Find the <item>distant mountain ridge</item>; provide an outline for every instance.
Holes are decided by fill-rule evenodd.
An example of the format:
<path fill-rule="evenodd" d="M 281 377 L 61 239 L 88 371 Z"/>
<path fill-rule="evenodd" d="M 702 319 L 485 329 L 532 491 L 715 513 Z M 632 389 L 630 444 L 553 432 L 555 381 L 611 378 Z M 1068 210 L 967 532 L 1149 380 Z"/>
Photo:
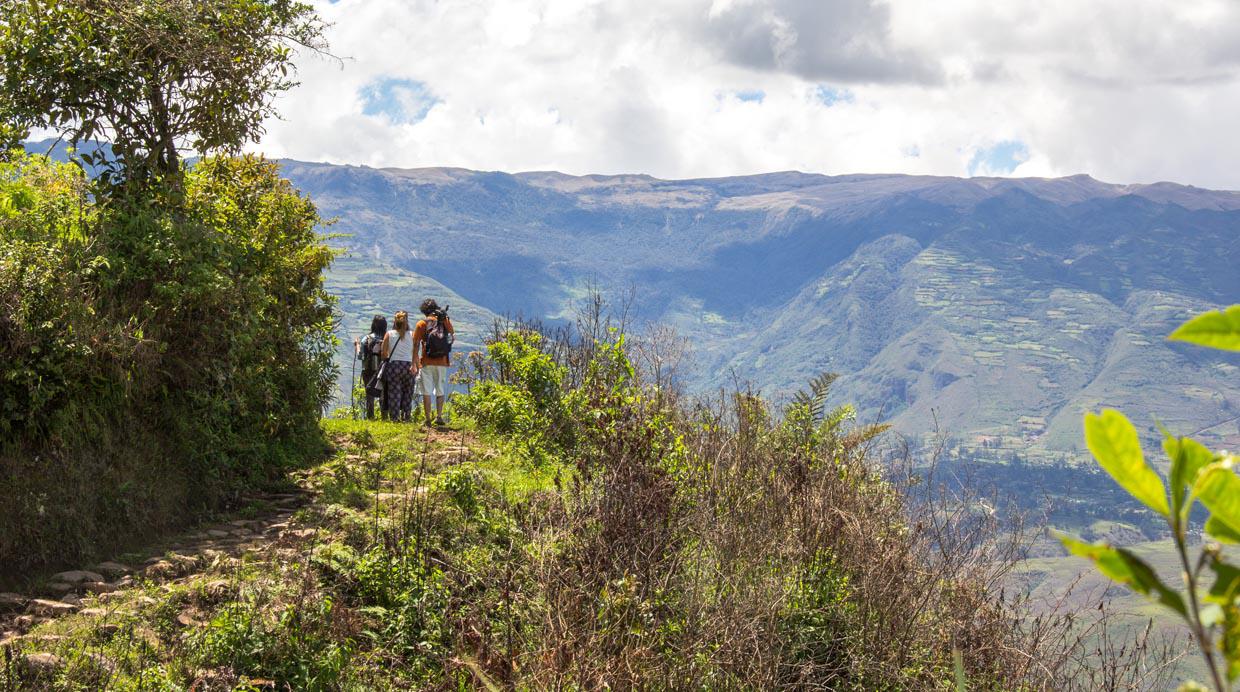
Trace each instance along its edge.
<path fill-rule="evenodd" d="M 740 177 L 667 181 L 643 175 L 574 176 L 553 172 L 499 173 L 450 168 L 384 169 L 284 161 L 284 171 L 349 237 L 340 241 L 358 263 L 387 264 L 453 291 L 482 317 L 507 312 L 553 317 L 565 314 L 587 285 L 636 289 L 640 318 L 670 323 L 694 343 L 696 358 L 690 384 L 702 390 L 740 378 L 779 397 L 822 370 L 840 371 L 839 399 L 856 402 L 863 416 L 889 418 L 903 432 L 918 435 L 936 428 L 980 447 L 1080 452 L 1080 413 L 1105 404 L 1122 408 L 1151 425 L 1153 415 L 1182 433 L 1203 429 L 1216 443 L 1240 442 L 1240 360 L 1173 345 L 1162 339 L 1179 319 L 1240 299 L 1240 192 L 1208 190 L 1170 183 L 1117 186 L 1082 175 L 1050 179 L 959 178 L 899 175 L 825 175 L 785 172 Z"/>

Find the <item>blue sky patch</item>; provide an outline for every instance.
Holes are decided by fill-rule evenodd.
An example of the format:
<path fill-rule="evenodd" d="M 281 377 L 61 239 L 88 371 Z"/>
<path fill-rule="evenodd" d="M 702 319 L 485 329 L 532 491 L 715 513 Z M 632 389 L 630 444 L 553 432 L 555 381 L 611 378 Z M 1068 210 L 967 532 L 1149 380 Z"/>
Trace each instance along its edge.
<path fill-rule="evenodd" d="M 363 114 L 371 116 L 385 116 L 395 124 L 414 124 L 425 119 L 431 108 L 441 101 L 422 82 L 410 79 L 385 77 L 374 80 L 359 91 L 363 104 Z"/>
<path fill-rule="evenodd" d="M 751 90 L 742 90 L 735 92 L 735 96 L 740 100 L 744 102 L 750 102 L 763 103 L 765 96 L 765 91 L 758 89 L 753 89 Z"/>
<path fill-rule="evenodd" d="M 972 176 L 980 173 L 984 175 L 1002 175 L 1011 173 L 1022 163 L 1028 160 L 1030 155 L 1028 148 L 1024 143 L 1017 140 L 1006 140 L 997 143 L 992 146 L 978 149 L 970 160 L 967 167 L 968 175 Z"/>
<path fill-rule="evenodd" d="M 853 103 L 855 99 L 854 93 L 847 89 L 834 87 L 827 85 L 818 85 L 814 91 L 815 97 L 823 104 L 829 107 L 842 103 Z"/>

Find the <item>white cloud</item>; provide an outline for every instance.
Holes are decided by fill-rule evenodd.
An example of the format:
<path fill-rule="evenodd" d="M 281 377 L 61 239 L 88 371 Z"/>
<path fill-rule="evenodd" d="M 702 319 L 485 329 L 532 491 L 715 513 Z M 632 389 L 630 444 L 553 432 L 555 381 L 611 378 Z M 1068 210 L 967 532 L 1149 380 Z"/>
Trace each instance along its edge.
<path fill-rule="evenodd" d="M 386 166 L 459 166 L 488 170 L 554 169 L 572 173 L 642 172 L 664 177 L 716 176 L 793 169 L 825 173 L 894 172 L 965 175 L 978 152 L 1002 142 L 1019 142 L 1026 150 L 1011 175 L 1056 175 L 1086 172 L 1117 183 L 1173 180 L 1211 187 L 1240 188 L 1240 139 L 1231 134 L 1240 113 L 1240 4 L 1226 0 L 1098 0 L 1087 4 L 1071 0 L 834 0 L 343 0 L 318 6 L 329 22 L 332 51 L 347 58 L 343 64 L 308 55 L 300 61 L 301 87 L 280 100 L 284 120 L 271 122 L 261 148 L 273 156 Z M 421 84 L 433 97 L 420 120 L 365 113 L 367 88 L 385 80 Z"/>

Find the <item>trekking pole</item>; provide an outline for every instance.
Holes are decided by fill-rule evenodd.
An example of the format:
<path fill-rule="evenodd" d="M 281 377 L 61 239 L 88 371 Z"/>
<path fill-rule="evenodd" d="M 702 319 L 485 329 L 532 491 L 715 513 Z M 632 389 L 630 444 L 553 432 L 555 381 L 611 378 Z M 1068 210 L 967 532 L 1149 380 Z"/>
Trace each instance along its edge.
<path fill-rule="evenodd" d="M 357 420 L 357 411 L 355 402 L 356 396 L 356 384 L 357 380 L 356 373 L 357 352 L 355 343 L 355 352 L 352 361 L 352 368 L 350 384 L 350 407 L 351 415 L 353 420 Z"/>

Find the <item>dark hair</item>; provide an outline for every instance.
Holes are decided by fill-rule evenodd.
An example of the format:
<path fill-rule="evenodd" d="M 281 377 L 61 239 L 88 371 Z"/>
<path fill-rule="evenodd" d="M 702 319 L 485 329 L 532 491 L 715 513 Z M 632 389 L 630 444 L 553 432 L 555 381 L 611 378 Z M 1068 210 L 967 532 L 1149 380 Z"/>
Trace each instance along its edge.
<path fill-rule="evenodd" d="M 382 315 L 377 314 L 373 316 L 370 331 L 371 334 L 382 335 L 387 332 L 387 319 Z"/>
<path fill-rule="evenodd" d="M 439 311 L 439 307 L 437 303 L 434 299 L 428 298 L 421 303 L 420 310 L 423 315 L 429 316 Z"/>

